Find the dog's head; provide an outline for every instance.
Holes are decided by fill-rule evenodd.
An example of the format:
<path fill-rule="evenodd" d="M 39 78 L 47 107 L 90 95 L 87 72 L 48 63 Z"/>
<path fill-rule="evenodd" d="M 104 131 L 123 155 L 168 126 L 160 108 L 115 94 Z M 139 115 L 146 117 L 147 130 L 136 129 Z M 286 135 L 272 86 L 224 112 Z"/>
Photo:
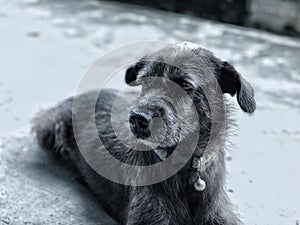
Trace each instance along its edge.
<path fill-rule="evenodd" d="M 224 107 L 223 97 L 218 97 L 217 92 L 223 94 L 227 93 L 232 96 L 236 95 L 240 107 L 244 112 L 253 113 L 256 107 L 253 88 L 236 70 L 232 65 L 215 57 L 210 51 L 197 47 L 190 47 L 185 44 L 183 45 L 172 45 L 158 51 L 149 56 L 144 57 L 134 65 L 127 69 L 125 79 L 127 84 L 133 86 L 142 85 L 142 94 L 132 105 L 129 117 L 129 121 L 132 133 L 146 144 L 158 146 L 163 148 L 176 145 L 188 133 L 193 132 L 196 128 L 195 124 L 199 122 L 202 127 L 210 125 L 210 120 L 211 110 L 217 110 L 218 107 Z M 194 105 L 198 115 L 195 119 L 191 113 L 193 105 Z M 206 95 L 210 95 L 214 102 L 212 107 Z M 185 130 L 182 129 L 182 123 L 185 123 Z M 187 97 L 192 100 L 190 102 Z"/>

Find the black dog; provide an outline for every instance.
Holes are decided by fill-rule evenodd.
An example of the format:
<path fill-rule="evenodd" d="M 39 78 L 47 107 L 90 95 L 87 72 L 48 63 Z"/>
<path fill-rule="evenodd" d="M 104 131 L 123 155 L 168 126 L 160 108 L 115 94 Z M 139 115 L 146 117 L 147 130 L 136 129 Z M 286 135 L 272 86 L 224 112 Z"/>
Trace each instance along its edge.
<path fill-rule="evenodd" d="M 256 108 L 253 89 L 229 63 L 219 60 L 209 51 L 186 44 L 168 46 L 143 59 L 128 69 L 126 73 L 126 82 L 130 85 L 142 85 L 142 95 L 131 105 L 129 115 L 121 126 L 124 130 L 125 136 L 131 134 L 139 144 L 151 147 L 151 151 L 137 151 L 127 146 L 119 140 L 113 128 L 111 116 L 116 96 L 116 92 L 112 90 L 102 90 L 100 94 L 92 92 L 66 100 L 57 106 L 41 113 L 36 117 L 34 127 L 39 144 L 46 149 L 51 150 L 74 164 L 84 178 L 89 187 L 102 202 L 105 208 L 120 224 L 133 225 L 235 225 L 242 224 L 224 190 L 224 183 L 226 170 L 224 157 L 226 143 L 224 139 L 228 133 L 228 128 L 231 124 L 230 114 L 231 110 L 222 94 L 237 95 L 238 102 L 242 110 L 248 113 L 253 113 Z M 124 185 L 113 182 L 99 175 L 87 161 L 105 167 L 114 175 L 118 172 L 102 158 L 96 155 L 104 149 L 115 158 L 128 165 L 146 166 L 156 164 L 169 158 L 181 142 L 188 140 L 189 135 L 197 133 L 198 137 L 195 147 L 189 150 L 194 152 L 185 165 L 175 174 L 167 179 L 157 183 L 153 182 L 149 185 Z M 127 97 L 123 96 L 124 101 L 117 105 L 115 111 L 121 115 L 124 110 L 122 104 Z M 87 122 L 92 116 L 98 135 L 92 134 L 92 125 Z M 173 81 L 174 87 L 166 87 L 165 81 L 156 81 L 155 78 Z M 177 86 L 182 88 L 186 96 L 178 94 L 175 90 Z M 128 180 L 138 180 L 142 177 L 137 173 Z M 96 143 L 99 138 L 105 148 L 99 148 Z M 196 110 L 197 116 L 196 121 L 192 114 L 193 106 Z M 75 100 L 79 111 L 75 112 L 73 105 Z M 165 99 L 162 95 L 172 97 L 172 102 Z M 185 149 L 192 148 L 192 144 L 184 144 Z M 83 149 L 87 157 L 83 157 L 79 150 Z M 214 122 L 212 114 L 215 110 L 217 116 Z M 92 105 L 92 99 L 97 99 L 96 105 Z M 163 121 L 154 126 L 156 119 Z M 209 141 L 213 144 L 207 149 Z M 213 126 L 218 128 L 212 132 Z M 218 85 L 214 84 L 215 79 Z"/>

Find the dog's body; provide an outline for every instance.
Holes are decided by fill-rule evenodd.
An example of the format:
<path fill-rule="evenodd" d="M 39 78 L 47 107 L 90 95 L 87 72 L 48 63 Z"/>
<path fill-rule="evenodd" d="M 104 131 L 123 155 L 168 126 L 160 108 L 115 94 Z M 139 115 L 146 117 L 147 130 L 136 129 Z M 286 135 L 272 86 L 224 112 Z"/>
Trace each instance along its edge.
<path fill-rule="evenodd" d="M 37 116 L 34 126 L 40 145 L 61 155 L 76 166 L 90 188 L 103 203 L 106 210 L 118 221 L 122 224 L 131 225 L 240 225 L 241 221 L 235 213 L 224 189 L 224 185 L 226 169 L 225 164 L 225 145 L 224 140 L 216 152 L 216 156 L 210 166 L 200 174 L 206 182 L 207 188 L 203 192 L 196 191 L 193 185 L 193 174 L 190 170 L 190 161 L 175 175 L 162 182 L 150 185 L 133 187 L 118 184 L 102 177 L 88 164 L 79 151 L 77 143 L 78 137 L 90 154 L 97 150 L 94 144 L 96 137 L 90 133 L 91 129 L 88 124 L 82 123 L 76 141 L 74 136 L 73 129 L 72 107 L 74 102 L 74 98 L 70 98 L 56 107 L 41 113 Z M 127 70 L 126 79 L 127 84 L 143 85 L 143 93 L 139 99 L 135 101 L 131 108 L 132 125 L 131 129 L 135 136 L 146 141 L 149 130 L 142 127 L 136 128 L 136 115 L 146 115 L 141 113 L 146 107 L 148 111 L 155 112 L 159 110 L 164 112 L 158 116 L 163 118 L 167 125 L 166 138 L 161 142 L 160 149 L 166 149 L 170 155 L 174 147 L 186 136 L 178 133 L 183 131 L 176 125 L 181 116 L 176 114 L 176 110 L 171 109 L 163 100 L 154 100 L 148 95 L 149 91 L 141 81 L 142 77 L 160 75 L 175 82 L 185 90 L 192 99 L 199 115 L 200 132 L 199 139 L 195 152 L 204 154 L 203 146 L 207 145 L 211 128 L 210 115 L 207 111 L 214 110 L 214 106 L 209 106 L 205 96 L 195 76 L 206 76 L 200 67 L 201 74 L 195 74 L 200 71 L 196 68 L 197 59 L 203 61 L 199 65 L 207 67 L 216 77 L 223 93 L 238 94 L 238 101 L 243 110 L 250 113 L 255 110 L 254 94 L 251 87 L 234 69 L 231 65 L 216 58 L 208 51 L 201 49 L 191 49 L 184 46 L 170 46 L 141 61 Z M 153 164 L 163 161 L 155 151 L 142 152 L 134 151 L 119 141 L 114 131 L 111 121 L 111 112 L 117 93 L 112 90 L 103 90 L 100 94 L 95 107 L 90 107 L 92 98 L 99 93 L 93 92 L 81 95 L 76 100 L 82 109 L 95 109 L 95 121 L 99 137 L 110 154 L 123 162 L 140 166 Z M 225 108 L 226 126 L 230 125 L 228 121 L 228 109 L 223 99 L 216 99 L 214 104 Z M 86 117 L 92 116 L 94 110 L 84 112 Z M 121 113 L 124 109 L 121 104 L 115 109 Z M 184 119 L 189 117 L 189 110 L 185 111 Z M 191 133 L 195 129 L 190 126 L 190 130 L 182 132 Z M 187 110 L 190 106 L 186 104 L 182 107 Z M 218 92 L 216 87 L 210 94 Z M 193 122 L 185 119 L 186 123 Z M 156 92 L 151 90 L 151 95 Z M 177 68 L 183 68 L 184 72 Z M 125 102 L 127 96 L 123 96 Z"/>

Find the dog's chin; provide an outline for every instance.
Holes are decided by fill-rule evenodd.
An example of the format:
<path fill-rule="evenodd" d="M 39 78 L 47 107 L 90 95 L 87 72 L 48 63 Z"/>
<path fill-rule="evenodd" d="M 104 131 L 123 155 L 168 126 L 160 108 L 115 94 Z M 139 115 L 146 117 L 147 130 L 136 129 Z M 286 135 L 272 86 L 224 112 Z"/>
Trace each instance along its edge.
<path fill-rule="evenodd" d="M 154 142 L 147 139 L 139 139 L 139 140 L 142 144 L 147 146 L 153 149 L 155 149 L 159 147 L 160 143 Z"/>
<path fill-rule="evenodd" d="M 165 140 L 161 142 L 156 142 L 146 139 L 140 139 L 140 142 L 145 145 L 153 149 L 167 149 L 173 146 L 175 146 L 178 144 L 174 142 L 175 143 Z"/>

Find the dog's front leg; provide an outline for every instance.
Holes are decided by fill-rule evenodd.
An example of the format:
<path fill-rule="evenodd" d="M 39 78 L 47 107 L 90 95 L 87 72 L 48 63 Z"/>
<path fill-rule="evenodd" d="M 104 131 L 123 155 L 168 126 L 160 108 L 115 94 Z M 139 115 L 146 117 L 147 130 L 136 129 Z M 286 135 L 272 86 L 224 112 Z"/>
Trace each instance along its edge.
<path fill-rule="evenodd" d="M 139 187 L 133 191 L 128 213 L 128 219 L 126 225 L 190 225 L 192 224 L 190 215 L 185 204 L 180 200 L 174 196 L 169 196 L 165 193 L 161 192 L 158 190 L 153 191 L 150 187 Z"/>

